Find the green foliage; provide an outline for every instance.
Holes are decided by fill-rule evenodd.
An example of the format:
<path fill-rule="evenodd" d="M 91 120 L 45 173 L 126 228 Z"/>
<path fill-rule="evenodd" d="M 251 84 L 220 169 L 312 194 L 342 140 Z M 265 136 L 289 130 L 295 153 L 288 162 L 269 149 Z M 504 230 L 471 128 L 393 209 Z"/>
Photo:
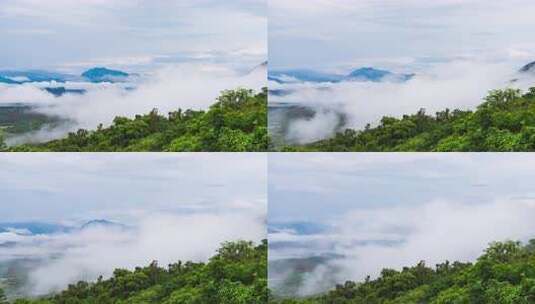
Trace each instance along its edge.
<path fill-rule="evenodd" d="M 375 281 L 368 278 L 363 282 L 357 283 L 349 281 L 337 287 L 326 294 L 304 299 L 271 299 L 271 304 L 315 304 L 324 303 L 335 304 L 417 304 L 421 303 L 440 304 L 520 304 L 535 303 L 535 240 L 531 240 L 527 245 L 512 241 L 492 243 L 484 253 L 474 264 L 457 262 L 451 263 L 447 262 L 437 265 L 433 268 L 427 267 L 423 261 L 413 267 L 406 267 L 399 271 L 388 269 L 384 269 Z"/>
<path fill-rule="evenodd" d="M 138 115 L 134 118 L 116 117 L 112 125 L 106 128 L 99 126 L 97 130 L 91 131 L 82 129 L 71 133 L 65 138 L 41 144 L 27 144 L 10 148 L 9 151 L 22 152 L 29 151 L 88 152 L 107 151 L 111 152 L 162 151 L 175 152 L 192 151 L 264 151 L 268 149 L 267 128 L 267 89 L 263 89 L 261 93 L 255 95 L 252 90 L 242 89 L 223 91 L 217 101 L 206 111 L 188 110 L 184 111 L 180 109 L 163 116 L 155 109 L 146 115 Z"/>
<path fill-rule="evenodd" d="M 50 116 L 34 112 L 31 106 L 17 105 L 3 105 L 0 109 L 0 128 L 8 135 L 18 135 L 29 132 L 36 131 L 42 128 L 54 127 L 65 121 L 56 116 Z"/>
<path fill-rule="evenodd" d="M 6 149 L 5 138 L 4 132 L 0 129 L 0 151 L 4 149 Z M 1 301 L 0 303 L 1 304 Z"/>
<path fill-rule="evenodd" d="M 451 110 L 447 109 L 432 115 L 426 115 L 424 108 L 412 115 L 405 115 L 401 118 L 383 117 L 378 126 L 373 128 L 369 125 L 364 129 L 359 131 L 348 129 L 335 135 L 329 139 L 319 141 L 304 146 L 282 147 L 283 151 L 403 151 L 409 152 L 416 151 L 438 151 L 442 152 L 457 151 L 535 151 L 535 86 L 523 95 L 519 90 L 511 89 L 497 90 L 491 91 L 482 104 L 474 111 Z"/>
<path fill-rule="evenodd" d="M 8 304 L 8 302 L 4 291 L 1 287 L 0 289 L 0 304 Z"/>
<path fill-rule="evenodd" d="M 92 283 L 81 281 L 75 284 L 71 284 L 68 288 L 60 293 L 39 299 L 18 299 L 13 303 L 18 304 L 147 304 L 199 304 L 210 303 L 219 304 L 255 304 L 267 303 L 267 241 L 265 240 L 260 244 L 256 246 L 251 242 L 241 241 L 224 243 L 215 255 L 207 263 L 179 262 L 170 265 L 166 268 L 159 267 L 156 261 L 145 267 L 138 267 L 134 270 L 116 269 L 110 279 L 105 280 L 101 278 Z"/>

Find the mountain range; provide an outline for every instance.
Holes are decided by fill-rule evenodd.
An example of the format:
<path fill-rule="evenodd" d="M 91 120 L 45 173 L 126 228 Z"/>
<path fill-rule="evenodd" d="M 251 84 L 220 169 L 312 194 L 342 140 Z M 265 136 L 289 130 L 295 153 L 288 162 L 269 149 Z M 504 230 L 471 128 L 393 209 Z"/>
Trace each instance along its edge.
<path fill-rule="evenodd" d="M 59 82 L 63 82 L 71 80 L 73 81 L 78 79 L 79 77 L 72 75 L 60 73 L 39 70 L 17 71 L 0 71 L 0 82 L 4 83 L 13 84 L 19 84 L 33 82 L 48 82 L 52 81 Z"/>
<path fill-rule="evenodd" d="M 80 230 L 84 230 L 94 228 L 99 228 L 97 227 L 104 228 L 112 228 L 123 229 L 127 228 L 125 225 L 118 223 L 102 219 L 98 219 L 96 220 L 92 220 L 85 223 L 80 227 Z"/>
<path fill-rule="evenodd" d="M 535 73 L 535 61 L 533 61 L 523 66 L 519 71 L 521 73 Z"/>
<path fill-rule="evenodd" d="M 268 80 L 283 84 L 306 82 L 319 83 L 336 83 L 348 81 L 367 82 L 405 82 L 413 78 L 416 74 L 395 73 L 387 70 L 370 67 L 363 67 L 354 70 L 347 74 L 340 74 L 323 72 L 310 69 L 299 69 L 277 70 L 269 71 Z M 535 74 L 535 60 L 525 65 L 517 71 L 522 74 L 529 73 Z"/>
<path fill-rule="evenodd" d="M 404 74 L 396 73 L 386 70 L 369 67 L 364 67 L 356 69 L 345 75 L 341 74 L 328 73 L 307 69 L 297 69 L 273 71 L 269 71 L 268 80 L 283 84 L 288 83 L 302 82 L 327 83 L 336 83 L 345 81 L 376 82 L 388 81 L 393 82 L 404 82 L 410 80 L 415 74 Z"/>
<path fill-rule="evenodd" d="M 18 84 L 20 83 L 16 81 L 6 77 L 0 76 L 0 83 L 11 84 Z"/>
<path fill-rule="evenodd" d="M 72 226 L 59 224 L 40 222 L 17 222 L 9 223 L 11 222 L 0 223 L 0 233 L 5 233 L 10 232 L 22 235 L 42 235 L 62 233 L 66 233 L 99 227 L 114 228 L 124 229 L 128 227 L 126 225 L 102 219 L 97 219 L 88 221 L 79 226 Z"/>
<path fill-rule="evenodd" d="M 20 232 L 25 232 L 22 234 L 35 234 L 33 235 L 42 234 L 50 234 L 66 232 L 72 230 L 72 228 L 64 225 L 48 223 L 38 222 L 17 222 L 13 223 L 7 222 L 5 223 L 0 223 L 0 233 L 10 232 L 14 232 L 20 234 Z"/>
<path fill-rule="evenodd" d="M 57 97 L 64 96 L 62 95 L 69 94 L 73 94 L 82 95 L 86 93 L 88 91 L 84 89 L 67 89 L 64 87 L 46 87 L 48 88 L 44 88 L 44 90 L 53 95 Z"/>
<path fill-rule="evenodd" d="M 0 83 L 11 84 L 19 84 L 35 82 L 55 82 L 64 83 L 68 81 L 89 82 L 97 83 L 104 82 L 125 82 L 131 74 L 122 71 L 110 69 L 103 67 L 96 67 L 85 71 L 80 75 L 69 74 L 45 71 L 41 70 L 15 71 L 0 71 Z"/>
<path fill-rule="evenodd" d="M 268 233 L 276 233 L 282 231 L 291 231 L 296 234 L 301 235 L 310 235 L 319 234 L 327 231 L 330 227 L 319 223 L 307 222 L 298 221 L 296 222 L 290 222 L 270 223 L 268 227 Z"/>

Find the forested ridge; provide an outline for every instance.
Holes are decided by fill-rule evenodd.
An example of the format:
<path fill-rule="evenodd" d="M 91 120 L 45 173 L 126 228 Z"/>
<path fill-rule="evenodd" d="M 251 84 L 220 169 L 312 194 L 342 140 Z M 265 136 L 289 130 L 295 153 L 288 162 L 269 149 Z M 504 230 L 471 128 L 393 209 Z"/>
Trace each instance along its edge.
<path fill-rule="evenodd" d="M 268 147 L 267 122 L 267 89 L 264 88 L 261 93 L 255 94 L 252 90 L 242 89 L 224 91 L 217 100 L 207 111 L 199 110 L 185 110 L 179 109 L 165 116 L 158 113 L 156 109 L 145 115 L 138 115 L 132 119 L 124 117 L 116 117 L 111 125 L 105 128 L 101 125 L 97 129 L 92 131 L 83 129 L 71 133 L 65 138 L 39 144 L 26 144 L 9 148 L 2 144 L 2 140 L 0 135 L 0 149 L 7 151 L 19 152 L 42 151 L 74 152 L 83 151 L 89 152 L 106 151 L 112 152 L 139 151 L 168 151 L 172 152 L 193 151 L 265 151 Z"/>
<path fill-rule="evenodd" d="M 338 286 L 326 294 L 302 299 L 270 299 L 270 304 L 425 304 L 524 304 L 535 303 L 535 239 L 524 245 L 513 241 L 492 243 L 474 263 L 448 262 L 441 263 L 432 268 L 422 262 L 412 267 L 405 267 L 400 271 L 389 269 L 383 269 L 379 277 L 375 279 L 368 278 L 364 281 L 359 283 L 348 281 Z"/>
<path fill-rule="evenodd" d="M 170 265 L 166 268 L 159 267 L 155 261 L 146 267 L 139 267 L 132 271 L 117 268 L 110 279 L 99 278 L 97 282 L 86 282 L 82 281 L 71 285 L 65 290 L 57 294 L 43 297 L 39 299 L 17 299 L 11 303 L 18 304 L 137 304 L 204 304 L 208 303 L 221 304 L 258 304 L 267 303 L 268 299 L 267 278 L 267 239 L 255 246 L 252 242 L 242 241 L 224 243 L 217 252 L 207 263 L 179 262 Z M 2 296 L 4 291 L 0 290 L 0 304 L 10 303 Z"/>
<path fill-rule="evenodd" d="M 331 138 L 300 146 L 289 146 L 278 149 L 284 151 L 352 151 L 356 152 L 391 151 L 411 152 L 416 151 L 435 151 L 439 152 L 460 151 L 535 151 L 535 86 L 524 93 L 517 89 L 492 90 L 484 101 L 475 111 L 451 110 L 447 109 L 430 116 L 422 109 L 415 114 L 405 115 L 401 118 L 383 117 L 378 126 L 372 128 L 369 124 L 362 130 L 347 129 L 335 135 Z"/>

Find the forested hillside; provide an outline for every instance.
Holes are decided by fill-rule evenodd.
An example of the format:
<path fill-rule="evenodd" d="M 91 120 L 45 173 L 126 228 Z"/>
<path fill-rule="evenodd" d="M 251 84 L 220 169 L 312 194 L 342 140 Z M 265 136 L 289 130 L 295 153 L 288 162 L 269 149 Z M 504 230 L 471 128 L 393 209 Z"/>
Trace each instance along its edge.
<path fill-rule="evenodd" d="M 83 129 L 69 134 L 66 138 L 40 144 L 28 144 L 7 148 L 3 144 L 0 135 L 0 148 L 6 150 L 17 152 L 32 151 L 63 151 L 67 152 L 84 151 L 200 151 L 266 151 L 268 146 L 267 125 L 267 89 L 263 89 L 261 93 L 255 95 L 252 90 L 240 89 L 223 92 L 216 102 L 207 111 L 181 110 L 170 112 L 167 116 L 159 114 L 156 109 L 146 115 L 139 115 L 132 119 L 121 117 L 116 117 L 111 126 L 105 128 L 101 126 L 96 130 L 91 131 Z"/>
<path fill-rule="evenodd" d="M 535 303 L 535 240 L 531 240 L 527 245 L 512 241 L 492 243 L 475 263 L 445 262 L 432 268 L 427 266 L 422 262 L 412 267 L 406 267 L 399 271 L 384 268 L 377 279 L 367 279 L 363 282 L 358 283 L 350 281 L 338 286 L 327 294 L 306 299 L 288 299 L 282 300 L 270 299 L 272 304 L 381 304 L 417 304 L 421 303 L 432 304 L 522 304 Z"/>
<path fill-rule="evenodd" d="M 348 129 L 329 139 L 323 140 L 302 146 L 285 147 L 280 150 L 289 151 L 439 151 L 535 151 L 535 86 L 527 92 L 523 94 L 520 90 L 512 89 L 497 90 L 490 92 L 483 103 L 474 111 L 451 110 L 447 109 L 432 115 L 427 115 L 424 109 L 415 114 L 405 115 L 401 118 L 383 117 L 377 127 L 368 126 L 363 130 Z"/>
<path fill-rule="evenodd" d="M 202 304 L 206 303 L 223 304 L 255 304 L 267 303 L 268 299 L 267 278 L 267 241 L 265 240 L 256 247 L 250 242 L 242 241 L 225 243 L 207 263 L 179 262 L 170 265 L 166 268 L 159 267 L 155 261 L 146 267 L 139 267 L 132 271 L 117 268 L 110 279 L 100 279 L 96 282 L 79 282 L 70 286 L 60 293 L 39 299 L 18 299 L 11 303 L 18 304 L 75 304 L 79 303 L 104 304 L 138 304 Z M 1 296 L 3 292 L 0 288 L 0 303 L 7 303 Z"/>

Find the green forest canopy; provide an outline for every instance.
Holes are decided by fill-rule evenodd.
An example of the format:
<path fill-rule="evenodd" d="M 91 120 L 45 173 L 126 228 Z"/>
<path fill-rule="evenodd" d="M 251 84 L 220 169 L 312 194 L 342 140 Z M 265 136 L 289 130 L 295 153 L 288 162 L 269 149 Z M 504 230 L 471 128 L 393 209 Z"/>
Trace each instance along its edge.
<path fill-rule="evenodd" d="M 279 149 L 285 151 L 352 151 L 356 152 L 375 151 L 399 151 L 403 152 L 422 151 L 435 151 L 439 152 L 460 151 L 535 151 L 535 87 L 531 87 L 524 95 L 519 89 L 509 89 L 491 91 L 482 104 L 474 111 L 451 110 L 447 109 L 430 116 L 422 109 L 415 114 L 405 115 L 400 119 L 392 117 L 383 117 L 377 127 L 372 127 L 368 124 L 364 129 L 359 131 L 350 129 L 338 133 L 331 138 L 300 146 L 289 146 Z"/>
<path fill-rule="evenodd" d="M 412 267 L 405 267 L 400 271 L 389 269 L 383 269 L 379 277 L 373 280 L 368 277 L 364 282 L 358 283 L 350 281 L 338 286 L 325 295 L 302 299 L 270 299 L 271 304 L 417 304 L 421 303 L 432 304 L 524 304 L 535 303 L 535 240 L 531 240 L 528 244 L 523 245 L 519 242 L 508 241 L 492 243 L 478 259 L 475 263 L 447 262 L 429 268 L 423 261 Z"/>
<path fill-rule="evenodd" d="M 268 299 L 267 278 L 267 239 L 260 244 L 255 246 L 252 242 L 242 241 L 224 243 L 217 252 L 207 263 L 179 262 L 170 265 L 166 268 L 159 267 L 156 261 L 145 267 L 139 267 L 132 271 L 117 268 L 110 279 L 99 278 L 97 282 L 88 282 L 82 281 L 71 285 L 65 290 L 57 294 L 48 296 L 38 299 L 18 299 L 11 303 L 18 304 L 150 304 L 203 304 L 207 303 L 222 304 L 256 304 L 267 303 Z M 0 304 L 8 303 L 2 300 L 0 295 Z"/>
<path fill-rule="evenodd" d="M 138 115 L 132 119 L 124 117 L 116 117 L 111 126 L 105 128 L 101 125 L 95 130 L 91 131 L 83 129 L 68 134 L 66 138 L 39 144 L 26 144 L 7 148 L 0 133 L 0 149 L 5 151 L 20 152 L 37 152 L 41 151 L 74 152 L 82 151 L 93 152 L 106 151 L 110 152 L 129 151 L 167 151 L 171 152 L 194 151 L 265 151 L 268 147 L 267 122 L 267 91 L 265 87 L 260 93 L 254 94 L 252 90 L 242 89 L 224 91 L 207 111 L 185 110 L 179 109 L 164 116 L 158 113 L 156 109 L 145 115 Z"/>

